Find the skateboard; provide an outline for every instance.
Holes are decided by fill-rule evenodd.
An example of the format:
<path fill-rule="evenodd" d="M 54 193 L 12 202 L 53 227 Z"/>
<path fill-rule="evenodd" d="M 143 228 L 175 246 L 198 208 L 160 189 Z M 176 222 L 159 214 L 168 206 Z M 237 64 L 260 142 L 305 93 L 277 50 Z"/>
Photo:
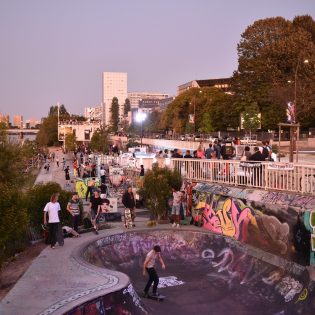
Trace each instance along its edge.
<path fill-rule="evenodd" d="M 125 227 L 128 228 L 132 228 L 133 226 L 133 224 L 131 216 L 131 212 L 129 208 L 125 208 L 124 217 Z"/>
<path fill-rule="evenodd" d="M 166 298 L 165 297 L 164 295 L 160 295 L 160 294 L 156 296 L 150 295 L 148 295 L 148 298 L 151 299 L 158 301 L 162 301 Z"/>

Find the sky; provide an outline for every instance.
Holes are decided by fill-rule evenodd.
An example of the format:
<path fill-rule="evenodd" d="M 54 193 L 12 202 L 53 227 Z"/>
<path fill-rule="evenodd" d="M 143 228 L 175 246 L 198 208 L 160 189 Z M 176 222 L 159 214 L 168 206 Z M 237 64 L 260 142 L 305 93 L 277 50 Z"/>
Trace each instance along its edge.
<path fill-rule="evenodd" d="M 46 117 L 50 107 L 58 102 L 65 105 L 69 113 L 82 114 L 84 107 L 100 105 L 102 100 L 102 72 L 128 72 L 128 91 L 144 91 L 163 92 L 176 95 L 177 86 L 192 80 L 230 77 L 237 68 L 237 46 L 245 29 L 259 19 L 278 16 L 291 20 L 298 15 L 309 14 L 315 19 L 315 0 L 172 0 L 15 0 L 0 0 L 0 113 L 9 114 L 11 122 L 14 115 L 23 115 L 25 119 Z"/>

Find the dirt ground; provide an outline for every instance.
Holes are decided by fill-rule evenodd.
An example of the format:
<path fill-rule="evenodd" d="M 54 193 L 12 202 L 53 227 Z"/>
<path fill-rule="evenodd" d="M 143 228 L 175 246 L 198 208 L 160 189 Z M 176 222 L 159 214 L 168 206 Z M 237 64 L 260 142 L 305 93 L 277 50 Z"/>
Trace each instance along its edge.
<path fill-rule="evenodd" d="M 32 262 L 41 252 L 47 245 L 43 242 L 36 243 L 38 244 L 28 246 L 25 250 L 17 255 L 13 260 L 3 267 L 0 273 L 0 301 L 1 301 L 25 272 L 31 264 Z"/>

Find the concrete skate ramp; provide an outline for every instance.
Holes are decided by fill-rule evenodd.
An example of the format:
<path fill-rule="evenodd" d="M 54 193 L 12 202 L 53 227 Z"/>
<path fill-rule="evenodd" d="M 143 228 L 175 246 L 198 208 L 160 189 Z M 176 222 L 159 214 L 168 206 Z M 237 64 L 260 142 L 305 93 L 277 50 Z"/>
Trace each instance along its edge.
<path fill-rule="evenodd" d="M 113 235 L 101 239 L 85 248 L 83 252 L 84 258 L 90 263 L 98 266 L 123 272 L 128 275 L 135 290 L 141 295 L 147 279 L 142 273 L 142 266 L 146 253 L 156 245 L 160 245 L 167 270 L 162 270 L 158 261 L 156 266 L 160 277 L 159 292 L 167 297 L 163 302 L 143 299 L 146 308 L 150 314 L 227 314 L 231 312 L 237 314 L 315 314 L 314 297 L 314 282 L 309 280 L 308 272 L 298 265 L 286 261 L 276 256 L 248 247 L 244 247 L 234 240 L 218 235 L 187 230 L 152 230 L 143 232 L 138 231 Z"/>

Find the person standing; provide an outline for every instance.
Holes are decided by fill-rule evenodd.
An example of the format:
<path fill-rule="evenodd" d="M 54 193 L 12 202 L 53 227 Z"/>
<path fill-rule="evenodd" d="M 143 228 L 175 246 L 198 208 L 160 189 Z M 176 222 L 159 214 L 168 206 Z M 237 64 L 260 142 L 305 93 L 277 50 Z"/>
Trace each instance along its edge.
<path fill-rule="evenodd" d="M 207 159 L 211 159 L 212 157 L 212 152 L 214 151 L 212 147 L 212 144 L 210 143 L 208 148 L 206 149 L 205 154 L 205 155 Z"/>
<path fill-rule="evenodd" d="M 173 222 L 172 226 L 175 227 L 179 228 L 180 224 L 180 209 L 182 198 L 182 193 L 175 188 L 173 186 L 172 190 L 173 196 L 173 201 L 172 212 Z"/>
<path fill-rule="evenodd" d="M 130 209 L 132 224 L 133 222 L 133 226 L 135 226 L 135 222 L 134 224 L 135 218 L 135 210 L 136 204 L 133 192 L 131 186 L 129 186 L 125 192 L 122 197 L 122 202 L 125 207 L 126 208 Z"/>
<path fill-rule="evenodd" d="M 69 186 L 70 184 L 70 169 L 68 165 L 64 170 L 65 174 L 66 185 Z"/>
<path fill-rule="evenodd" d="M 101 166 L 100 171 L 100 173 L 101 183 L 105 184 L 106 182 L 106 172 L 103 166 Z"/>
<path fill-rule="evenodd" d="M 78 195 L 76 192 L 72 192 L 72 197 L 69 202 L 68 201 L 67 208 L 68 212 L 72 215 L 73 228 L 77 233 L 80 220 L 80 214 L 82 207 L 81 201 L 79 200 Z"/>
<path fill-rule="evenodd" d="M 51 195 L 50 202 L 49 201 L 46 205 L 44 209 L 44 225 L 48 224 L 47 223 L 47 212 L 48 214 L 49 236 L 51 248 L 54 250 L 57 239 L 57 234 L 60 220 L 59 217 L 59 212 L 61 209 L 58 200 L 59 193 L 55 193 Z"/>
<path fill-rule="evenodd" d="M 144 170 L 144 166 L 142 165 L 140 165 L 140 175 L 139 173 L 140 188 L 144 187 L 143 186 L 144 178 L 144 173 L 145 175 Z"/>
<path fill-rule="evenodd" d="M 57 155 L 55 160 L 58 168 L 59 168 L 59 157 Z"/>
<path fill-rule="evenodd" d="M 94 190 L 93 194 L 90 198 L 90 203 L 91 217 L 94 230 L 95 234 L 98 234 L 98 231 L 96 221 L 96 214 L 97 216 L 99 206 L 102 204 L 102 200 L 99 194 L 99 192 L 98 190 Z"/>
<path fill-rule="evenodd" d="M 160 253 L 161 249 L 159 245 L 155 245 L 151 251 L 146 255 L 146 258 L 143 265 L 143 275 L 145 276 L 147 272 L 149 276 L 149 279 L 145 287 L 144 292 L 144 296 L 147 297 L 149 296 L 149 290 L 153 282 L 153 296 L 158 296 L 157 289 L 159 282 L 159 278 L 157 273 L 154 267 L 156 259 L 159 259 L 160 263 L 161 263 L 162 269 L 165 269 L 165 264 L 162 258 Z"/>

